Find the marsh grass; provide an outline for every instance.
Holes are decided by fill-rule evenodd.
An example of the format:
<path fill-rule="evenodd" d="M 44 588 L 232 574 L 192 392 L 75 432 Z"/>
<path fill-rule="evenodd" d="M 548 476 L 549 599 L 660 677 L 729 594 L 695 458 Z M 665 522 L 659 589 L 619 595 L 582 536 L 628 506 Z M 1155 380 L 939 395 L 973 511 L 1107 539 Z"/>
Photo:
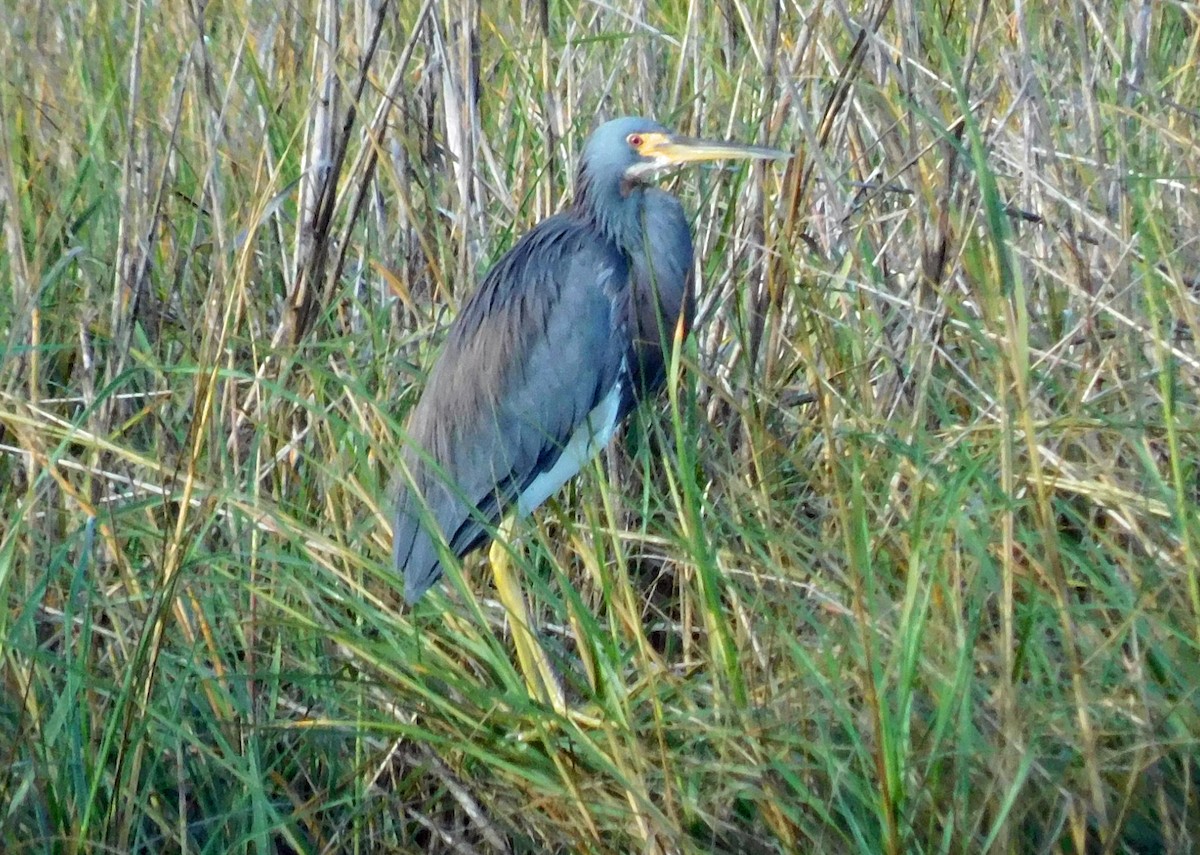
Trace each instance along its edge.
<path fill-rule="evenodd" d="M 617 4 L 327 3 L 128 4 L 83 0 L 30 7 L 7 0 L 0 49 L 0 335 L 0 672 L 0 835 L 6 851 L 1190 852 L 1197 846 L 1200 654 L 1197 297 L 1197 16 L 1187 4 L 958 4 Z M 600 117 L 644 113 L 685 130 L 794 148 L 791 165 L 689 173 L 671 182 L 695 217 L 701 321 L 660 399 L 640 410 L 611 451 L 526 524 L 516 550 L 544 637 L 576 704 L 603 719 L 597 728 L 561 720 L 528 699 L 479 558 L 407 611 L 389 560 L 389 495 L 405 420 L 453 312 L 520 232 L 566 203 L 581 142 Z"/>

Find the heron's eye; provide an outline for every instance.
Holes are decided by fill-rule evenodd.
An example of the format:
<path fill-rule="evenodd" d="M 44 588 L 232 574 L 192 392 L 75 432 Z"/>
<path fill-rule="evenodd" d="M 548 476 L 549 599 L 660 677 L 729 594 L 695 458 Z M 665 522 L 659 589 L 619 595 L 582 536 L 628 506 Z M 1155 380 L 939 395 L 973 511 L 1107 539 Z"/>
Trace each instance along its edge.
<path fill-rule="evenodd" d="M 627 138 L 629 145 L 636 149 L 640 149 L 644 142 L 643 137 L 639 134 L 634 133 L 629 135 Z"/>

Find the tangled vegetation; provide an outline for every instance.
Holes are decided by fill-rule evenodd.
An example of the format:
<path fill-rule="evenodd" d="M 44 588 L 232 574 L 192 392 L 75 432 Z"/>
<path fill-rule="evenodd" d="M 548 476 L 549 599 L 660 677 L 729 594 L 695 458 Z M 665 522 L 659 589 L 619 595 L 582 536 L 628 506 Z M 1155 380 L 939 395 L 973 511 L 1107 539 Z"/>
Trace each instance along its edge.
<path fill-rule="evenodd" d="M 0 96 L 0 839 L 5 852 L 1190 852 L 1200 845 L 1200 355 L 1200 147 L 1200 13 L 1181 2 L 968 4 L 943 0 L 522 3 L 405 0 L 4 3 Z M 456 307 L 523 230 L 568 203 L 579 146 L 602 118 L 643 113 L 686 132 L 792 148 L 790 164 L 689 172 L 670 183 L 694 218 L 700 308 L 697 329 L 661 399 L 643 407 L 607 455 L 526 524 L 518 555 L 541 629 L 576 703 L 601 719 L 594 727 L 563 719 L 528 699 L 478 557 L 409 611 L 389 559 L 389 494 L 406 416 Z"/>

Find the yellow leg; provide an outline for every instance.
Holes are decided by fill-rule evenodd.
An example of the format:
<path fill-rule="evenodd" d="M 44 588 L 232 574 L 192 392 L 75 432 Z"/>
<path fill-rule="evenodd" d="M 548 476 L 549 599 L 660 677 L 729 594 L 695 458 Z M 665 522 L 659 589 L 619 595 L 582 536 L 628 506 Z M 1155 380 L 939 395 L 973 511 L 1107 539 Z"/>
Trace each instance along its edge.
<path fill-rule="evenodd" d="M 544 651 L 531 630 L 531 622 L 520 584 L 512 573 L 509 552 L 514 521 L 511 516 L 504 520 L 499 529 L 497 538 L 490 548 L 489 559 L 498 596 L 509 617 L 519 666 L 531 695 L 548 704 L 558 713 L 565 715 L 567 710 L 563 691 Z"/>

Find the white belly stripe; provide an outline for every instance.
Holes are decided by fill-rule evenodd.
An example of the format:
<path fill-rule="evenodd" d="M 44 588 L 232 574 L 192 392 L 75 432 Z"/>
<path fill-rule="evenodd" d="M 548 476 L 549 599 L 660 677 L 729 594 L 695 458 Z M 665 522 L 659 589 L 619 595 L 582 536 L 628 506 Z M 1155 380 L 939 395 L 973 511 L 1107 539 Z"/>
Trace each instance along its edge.
<path fill-rule="evenodd" d="M 521 494 L 517 503 L 518 516 L 525 516 L 534 510 L 580 471 L 585 464 L 610 442 L 617 427 L 617 420 L 621 399 L 621 381 L 619 380 L 576 429 L 564 447 L 561 455 L 551 468 L 537 476 Z"/>

